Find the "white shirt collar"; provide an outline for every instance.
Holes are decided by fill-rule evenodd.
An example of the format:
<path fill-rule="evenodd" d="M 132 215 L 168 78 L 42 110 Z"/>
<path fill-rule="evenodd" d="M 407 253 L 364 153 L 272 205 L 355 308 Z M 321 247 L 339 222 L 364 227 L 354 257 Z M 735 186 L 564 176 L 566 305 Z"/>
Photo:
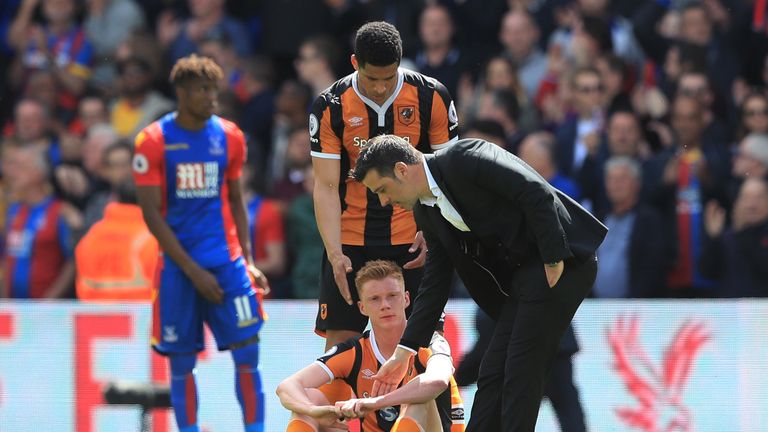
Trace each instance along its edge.
<path fill-rule="evenodd" d="M 433 176 L 430 171 L 425 157 L 422 157 L 422 161 L 430 191 L 434 197 L 422 198 L 419 199 L 422 204 L 433 207 L 437 204 L 437 199 L 442 196 L 442 192 L 436 182 Z"/>
<path fill-rule="evenodd" d="M 386 113 L 389 108 L 397 97 L 403 86 L 404 80 L 404 74 L 401 68 L 397 68 L 397 83 L 395 89 L 390 97 L 381 105 L 379 105 L 372 100 L 363 95 L 358 86 L 358 72 L 354 71 L 352 78 L 352 86 L 355 92 L 362 101 L 377 113 L 377 125 L 381 127 L 385 126 Z"/>

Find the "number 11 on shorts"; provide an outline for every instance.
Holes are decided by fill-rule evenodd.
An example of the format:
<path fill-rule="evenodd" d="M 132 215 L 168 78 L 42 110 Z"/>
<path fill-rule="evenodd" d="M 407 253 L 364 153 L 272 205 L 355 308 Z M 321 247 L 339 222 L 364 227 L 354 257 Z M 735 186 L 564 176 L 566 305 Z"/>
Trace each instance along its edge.
<path fill-rule="evenodd" d="M 238 321 L 238 327 L 246 327 L 259 321 L 259 318 L 253 316 L 251 304 L 251 296 L 247 295 L 243 295 L 234 298 L 233 300 L 236 310 Z"/>

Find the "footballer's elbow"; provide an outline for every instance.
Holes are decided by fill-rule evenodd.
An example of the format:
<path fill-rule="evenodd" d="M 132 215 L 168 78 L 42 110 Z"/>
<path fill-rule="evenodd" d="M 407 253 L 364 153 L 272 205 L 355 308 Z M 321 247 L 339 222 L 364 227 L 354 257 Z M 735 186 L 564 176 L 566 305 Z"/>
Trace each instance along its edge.
<path fill-rule="evenodd" d="M 450 377 L 443 377 L 435 376 L 430 379 L 427 384 L 430 389 L 430 393 L 434 395 L 434 398 L 438 396 L 442 393 L 449 387 L 450 383 Z"/>

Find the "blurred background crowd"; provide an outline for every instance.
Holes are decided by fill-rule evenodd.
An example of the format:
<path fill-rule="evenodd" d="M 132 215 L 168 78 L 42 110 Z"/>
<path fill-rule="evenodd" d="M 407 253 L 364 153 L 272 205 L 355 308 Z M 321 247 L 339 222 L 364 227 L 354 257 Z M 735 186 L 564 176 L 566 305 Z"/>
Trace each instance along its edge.
<path fill-rule="evenodd" d="M 3 276 L 2 296 L 15 298 L 148 299 L 158 247 L 142 222 L 131 180 L 132 143 L 139 130 L 174 108 L 173 93 L 167 79 L 169 68 L 179 58 L 195 52 L 213 58 L 223 69 L 219 115 L 237 122 L 248 138 L 249 162 L 244 176 L 256 264 L 271 280 L 273 298 L 316 298 L 323 245 L 315 225 L 311 190 L 313 185 L 307 117 L 313 98 L 352 69 L 349 60 L 354 32 L 364 21 L 385 20 L 398 27 L 404 42 L 403 66 L 429 75 L 446 84 L 458 107 L 462 138 L 481 137 L 519 155 L 549 181 L 591 210 L 612 229 L 598 253 L 601 265 L 592 296 L 604 298 L 669 297 L 768 297 L 768 2 L 760 0 L 239 0 L 4 0 L 0 6 L 0 154 Z"/>

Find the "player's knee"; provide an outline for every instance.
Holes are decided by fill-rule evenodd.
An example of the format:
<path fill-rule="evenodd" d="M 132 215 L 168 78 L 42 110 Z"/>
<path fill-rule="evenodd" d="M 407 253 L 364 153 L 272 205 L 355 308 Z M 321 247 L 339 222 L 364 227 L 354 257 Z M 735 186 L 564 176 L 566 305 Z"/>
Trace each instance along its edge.
<path fill-rule="evenodd" d="M 396 421 L 391 430 L 391 432 L 425 432 L 425 429 L 414 419 L 410 417 L 406 416 L 402 416 Z"/>
<path fill-rule="evenodd" d="M 316 420 L 311 417 L 303 415 L 299 415 L 295 413 L 293 413 L 286 429 L 286 432 L 316 432 L 319 430 L 319 426 Z"/>
<path fill-rule="evenodd" d="M 197 354 L 174 354 L 169 356 L 170 369 L 172 377 L 181 377 L 190 374 L 195 369 Z"/>
<path fill-rule="evenodd" d="M 329 401 L 326 397 L 324 393 L 317 389 L 311 388 L 306 388 L 305 391 L 307 396 L 312 403 L 312 404 L 320 406 L 330 405 Z"/>
<path fill-rule="evenodd" d="M 253 343 L 231 350 L 232 357 L 235 364 L 238 369 L 244 366 L 251 368 L 255 370 L 258 368 L 259 352 L 259 346 L 257 343 Z"/>

